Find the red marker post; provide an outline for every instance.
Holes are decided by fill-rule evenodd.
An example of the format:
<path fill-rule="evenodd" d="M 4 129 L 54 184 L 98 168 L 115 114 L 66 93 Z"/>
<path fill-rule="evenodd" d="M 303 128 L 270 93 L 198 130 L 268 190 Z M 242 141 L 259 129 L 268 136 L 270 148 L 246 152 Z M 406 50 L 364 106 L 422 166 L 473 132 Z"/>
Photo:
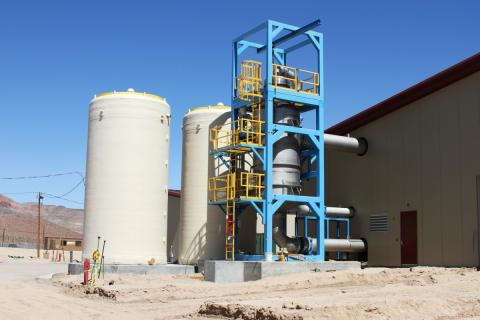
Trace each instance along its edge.
<path fill-rule="evenodd" d="M 84 285 L 88 285 L 89 279 L 90 261 L 91 260 L 87 258 L 84 262 Z"/>

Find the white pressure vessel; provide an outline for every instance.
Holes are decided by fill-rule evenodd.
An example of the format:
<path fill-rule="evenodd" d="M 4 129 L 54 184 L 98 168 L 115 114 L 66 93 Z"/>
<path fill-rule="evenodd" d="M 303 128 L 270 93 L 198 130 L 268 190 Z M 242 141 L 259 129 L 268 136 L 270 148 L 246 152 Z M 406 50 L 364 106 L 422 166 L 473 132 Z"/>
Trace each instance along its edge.
<path fill-rule="evenodd" d="M 124 92 L 113 92 L 96 95 L 90 103 L 89 119 L 87 167 L 85 201 L 85 214 L 82 258 L 91 258 L 92 253 L 97 247 L 97 237 L 101 237 L 100 250 L 105 239 L 105 263 L 126 264 L 166 263 L 167 258 L 166 238 L 167 234 L 168 184 L 168 168 L 170 125 L 170 107 L 164 98 L 152 94 L 142 93 L 130 89 Z"/>
<path fill-rule="evenodd" d="M 226 166 L 209 154 L 211 147 L 209 140 L 209 132 L 211 128 L 230 124 L 230 107 L 221 105 L 209 106 L 190 109 L 183 118 L 183 143 L 181 199 L 179 228 L 178 233 L 178 255 L 180 264 L 196 264 L 202 260 L 225 259 L 225 215 L 218 207 L 209 205 L 208 178 L 224 174 L 228 171 Z"/>

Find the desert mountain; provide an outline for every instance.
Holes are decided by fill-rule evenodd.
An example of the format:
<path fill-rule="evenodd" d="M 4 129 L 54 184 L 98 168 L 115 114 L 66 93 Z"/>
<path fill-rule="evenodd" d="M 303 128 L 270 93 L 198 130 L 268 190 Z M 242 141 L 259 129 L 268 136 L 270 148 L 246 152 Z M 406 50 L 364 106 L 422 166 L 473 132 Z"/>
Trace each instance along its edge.
<path fill-rule="evenodd" d="M 19 203 L 7 197 L 0 195 L 0 241 L 4 240 L 4 244 L 15 243 L 21 245 L 34 243 L 36 238 L 37 222 L 37 212 L 38 208 L 36 203 Z M 52 236 L 81 238 L 83 230 L 83 216 L 84 214 L 82 209 L 75 209 L 54 205 L 41 205 L 41 236 Z"/>

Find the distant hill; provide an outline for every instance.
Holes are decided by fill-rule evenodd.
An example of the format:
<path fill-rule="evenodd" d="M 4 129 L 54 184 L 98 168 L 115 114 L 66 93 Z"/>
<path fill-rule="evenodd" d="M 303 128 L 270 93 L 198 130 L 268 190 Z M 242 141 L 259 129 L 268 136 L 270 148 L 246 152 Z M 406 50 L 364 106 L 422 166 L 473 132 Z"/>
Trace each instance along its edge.
<path fill-rule="evenodd" d="M 14 243 L 20 246 L 30 246 L 34 244 L 36 240 L 37 220 L 37 203 L 19 203 L 7 197 L 0 195 L 0 245 L 3 238 L 4 240 L 4 245 Z M 84 211 L 81 209 L 73 209 L 62 206 L 50 205 L 42 205 L 41 210 L 41 237 L 46 236 L 52 236 L 81 238 L 83 230 L 83 221 Z"/>

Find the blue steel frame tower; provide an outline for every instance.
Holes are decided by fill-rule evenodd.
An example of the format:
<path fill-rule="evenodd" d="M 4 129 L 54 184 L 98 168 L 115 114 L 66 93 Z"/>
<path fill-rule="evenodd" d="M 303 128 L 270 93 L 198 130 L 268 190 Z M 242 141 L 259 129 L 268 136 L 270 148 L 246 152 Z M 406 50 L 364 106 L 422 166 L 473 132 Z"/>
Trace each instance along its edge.
<path fill-rule="evenodd" d="M 243 148 L 257 157 L 263 168 L 264 178 L 261 198 L 240 197 L 232 206 L 239 209 L 247 205 L 253 206 L 262 219 L 264 226 L 264 260 L 272 261 L 273 238 L 272 240 L 273 217 L 284 203 L 306 204 L 310 208 L 316 223 L 316 231 L 317 239 L 316 252 L 309 252 L 305 256 L 305 260 L 325 260 L 324 244 L 325 214 L 324 191 L 324 75 L 323 58 L 323 34 L 311 30 L 321 24 L 319 19 L 302 27 L 293 26 L 275 21 L 268 20 L 233 40 L 232 93 L 231 128 L 232 132 L 236 129 L 235 124 L 239 117 L 239 109 L 248 108 L 251 103 L 239 97 L 238 79 L 241 75 L 239 69 L 240 59 L 245 52 L 252 50 L 263 57 L 266 65 L 261 88 L 261 94 L 258 103 L 262 105 L 264 115 L 262 120 L 262 144 L 239 143 L 215 150 L 212 154 L 226 163 L 227 154 L 234 148 Z M 274 144 L 286 133 L 304 136 L 309 142 L 310 149 L 301 151 L 302 162 L 307 164 L 307 172 L 302 173 L 302 179 L 315 179 L 315 195 L 283 194 L 274 193 L 273 170 Z M 308 90 L 297 90 L 301 84 L 301 80 L 296 84 L 294 89 L 278 86 L 278 81 L 275 77 L 278 66 L 290 67 L 286 65 L 287 55 L 305 46 L 314 46 L 316 53 L 316 69 L 315 71 L 317 82 Z M 315 128 L 303 128 L 274 122 L 275 102 L 294 104 L 301 113 L 314 110 L 315 116 Z M 223 207 L 227 215 L 227 229 L 228 227 L 228 201 L 215 199 L 209 204 L 215 204 Z M 265 37 L 265 43 L 258 43 L 250 40 L 254 34 L 264 33 Z M 285 48 L 280 47 L 286 42 L 296 38 L 302 38 L 296 44 Z M 298 76 L 295 69 L 295 80 L 292 76 L 292 81 L 297 81 Z M 312 163 L 316 166 L 316 171 L 310 170 Z M 247 255 L 239 259 L 250 259 Z M 232 242 L 236 235 L 232 234 Z M 227 241 L 227 252 L 229 246 Z M 234 256 L 232 252 L 232 261 Z"/>

